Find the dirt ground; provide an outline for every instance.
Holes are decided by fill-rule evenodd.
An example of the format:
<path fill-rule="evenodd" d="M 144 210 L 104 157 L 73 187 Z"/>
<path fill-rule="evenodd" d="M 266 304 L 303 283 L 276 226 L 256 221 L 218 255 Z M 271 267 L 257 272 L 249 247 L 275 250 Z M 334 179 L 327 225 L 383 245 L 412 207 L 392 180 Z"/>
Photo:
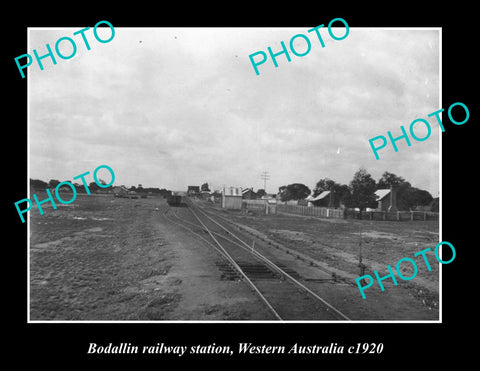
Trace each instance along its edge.
<path fill-rule="evenodd" d="M 167 207 L 164 198 L 123 199 L 105 195 L 79 195 L 71 205 L 60 205 L 56 211 L 44 205 L 45 215 L 39 215 L 38 210 L 30 210 L 30 320 L 175 320 L 271 320 L 271 315 L 260 301 L 242 281 L 223 280 L 217 263 L 221 260 L 217 252 L 180 228 L 166 220 L 163 214 Z M 386 264 L 393 266 L 403 257 L 413 257 L 414 253 L 428 247 L 433 248 L 438 240 L 438 222 L 384 222 L 316 219 L 285 215 L 251 215 L 235 212 L 223 213 L 233 220 L 260 233 L 272 240 L 310 256 L 350 278 L 359 276 L 358 258 L 359 242 L 362 241 L 363 262 L 367 267 L 366 274 L 372 274 L 375 269 L 386 273 Z M 418 276 L 410 281 L 399 281 L 399 287 L 387 282 L 385 291 L 381 292 L 378 286 L 366 290 L 367 299 L 362 299 L 357 288 L 351 285 L 311 284 L 324 292 L 325 298 L 348 312 L 349 318 L 361 320 L 438 320 L 438 266 L 432 253 L 428 257 L 433 270 L 429 273 L 420 263 Z M 302 262 L 296 261 L 298 271 L 313 269 L 300 266 Z M 409 275 L 409 264 L 404 264 L 405 276 Z"/>
<path fill-rule="evenodd" d="M 215 320 L 219 319 L 240 320 L 256 320 L 270 318 L 270 314 L 241 281 L 222 281 L 214 263 L 220 259 L 215 252 L 201 244 L 178 227 L 171 225 L 162 215 L 167 205 L 163 199 L 125 199 L 108 196 L 80 196 L 72 204 L 60 207 L 56 210 L 44 208 L 46 213 L 42 216 L 35 210 L 31 212 L 30 267 L 30 320 Z"/>

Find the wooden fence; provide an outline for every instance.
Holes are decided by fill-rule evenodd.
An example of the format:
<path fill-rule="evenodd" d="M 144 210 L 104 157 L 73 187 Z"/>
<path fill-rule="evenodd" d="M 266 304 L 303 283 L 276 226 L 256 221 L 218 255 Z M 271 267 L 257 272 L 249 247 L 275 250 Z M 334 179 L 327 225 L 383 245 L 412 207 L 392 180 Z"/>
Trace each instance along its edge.
<path fill-rule="evenodd" d="M 242 209 L 247 210 L 259 210 L 264 212 L 268 214 L 275 214 L 277 206 L 276 203 L 269 203 L 265 200 L 243 200 L 242 207 Z"/>
<path fill-rule="evenodd" d="M 249 209 L 265 209 L 266 201 L 267 200 L 243 200 L 243 202 L 244 208 Z"/>
<path fill-rule="evenodd" d="M 325 208 L 315 207 L 311 207 L 295 205 L 290 205 L 283 203 L 269 203 L 265 200 L 243 200 L 243 210 L 258 210 L 268 214 L 275 214 L 278 212 L 290 213 L 302 215 L 309 215 L 321 217 L 333 217 L 333 213 L 328 212 L 328 216 L 326 212 L 319 209 L 327 209 Z"/>
<path fill-rule="evenodd" d="M 290 205 L 283 203 L 272 203 L 268 204 L 265 200 L 243 200 L 243 210 L 257 210 L 273 214 L 278 212 L 317 217 L 324 218 L 334 218 L 338 219 L 349 218 L 369 220 L 388 221 L 439 221 L 439 213 L 422 211 L 400 211 L 396 212 L 374 211 L 358 211 L 351 209 L 336 209 L 323 207 L 296 205 Z"/>
<path fill-rule="evenodd" d="M 395 212 L 377 211 L 359 211 L 348 209 L 345 212 L 345 218 L 350 218 L 370 220 L 376 220 L 399 221 L 419 221 L 417 220 L 425 221 L 429 220 L 438 221 L 439 219 L 439 213 L 434 212 L 418 211 L 399 211 Z"/>
<path fill-rule="evenodd" d="M 309 206 L 297 205 L 277 204 L 277 211 L 280 212 L 310 216 L 325 218 L 335 218 L 340 219 L 344 218 L 344 211 L 341 209 L 336 209 L 323 207 Z"/>

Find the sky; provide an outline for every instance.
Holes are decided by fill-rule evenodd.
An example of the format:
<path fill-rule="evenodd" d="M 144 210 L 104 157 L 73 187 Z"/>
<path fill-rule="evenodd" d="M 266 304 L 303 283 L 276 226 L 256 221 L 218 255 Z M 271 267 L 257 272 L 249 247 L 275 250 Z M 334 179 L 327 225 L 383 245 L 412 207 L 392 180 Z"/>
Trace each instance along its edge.
<path fill-rule="evenodd" d="M 73 58 L 66 60 L 58 58 L 55 66 L 48 57 L 43 59 L 44 71 L 34 62 L 28 69 L 29 133 L 29 178 L 64 181 L 103 165 L 109 165 L 115 172 L 115 185 L 154 187 L 181 190 L 207 182 L 215 189 L 225 186 L 263 188 L 262 171 L 268 171 L 267 191 L 274 193 L 283 185 L 302 182 L 312 190 L 319 179 L 328 178 L 347 185 L 357 170 L 363 166 L 377 181 L 385 171 L 404 177 L 415 187 L 429 191 L 435 197 L 439 195 L 440 129 L 434 118 L 427 116 L 440 108 L 440 29 L 352 28 L 344 40 L 332 40 L 325 27 L 320 32 L 325 43 L 323 49 L 314 33 L 306 32 L 317 25 L 302 27 L 267 28 L 115 28 L 115 37 L 108 43 L 97 42 L 90 28 L 85 34 L 92 50 L 87 50 L 81 36 L 72 33 L 86 27 L 54 29 L 29 28 L 28 53 L 37 48 L 39 56 L 46 53 L 46 42 L 53 48 L 59 37 L 69 36 L 76 41 L 77 51 Z M 408 132 L 411 122 L 418 118 L 428 119 L 432 129 L 431 137 L 424 141 L 411 140 L 410 148 L 403 139 L 397 143 L 399 151 L 395 153 L 390 143 L 379 152 L 380 159 L 376 161 L 368 140 L 391 131 L 394 138 L 401 135 L 400 125 Z M 291 38 L 300 33 L 310 38 L 312 50 L 302 58 L 290 53 L 291 63 L 282 55 L 277 57 L 278 68 L 274 67 L 271 58 L 258 67 L 260 75 L 255 74 L 248 55 L 271 48 L 275 52 L 281 51 L 280 40 L 288 46 Z M 294 46 L 299 53 L 306 50 L 305 41 L 297 37 Z M 70 43 L 63 42 L 58 45 L 64 55 L 72 54 Z M 110 29 L 99 29 L 100 38 L 108 39 Z M 418 123 L 414 131 L 419 138 L 426 130 Z M 108 172 L 99 171 L 99 177 L 109 181 Z M 345 29 L 333 29 L 334 34 L 344 35 Z"/>

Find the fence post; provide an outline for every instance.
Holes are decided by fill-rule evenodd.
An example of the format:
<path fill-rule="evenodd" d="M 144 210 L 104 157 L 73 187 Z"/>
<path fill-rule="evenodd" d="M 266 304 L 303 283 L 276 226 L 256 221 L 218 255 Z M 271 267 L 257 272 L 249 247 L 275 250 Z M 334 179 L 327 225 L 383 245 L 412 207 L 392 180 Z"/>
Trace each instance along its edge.
<path fill-rule="evenodd" d="M 410 218 L 412 222 L 414 220 L 413 215 L 413 211 L 410 211 L 411 215 L 411 218 Z"/>
<path fill-rule="evenodd" d="M 426 212 L 424 212 L 424 221 L 426 221 Z"/>

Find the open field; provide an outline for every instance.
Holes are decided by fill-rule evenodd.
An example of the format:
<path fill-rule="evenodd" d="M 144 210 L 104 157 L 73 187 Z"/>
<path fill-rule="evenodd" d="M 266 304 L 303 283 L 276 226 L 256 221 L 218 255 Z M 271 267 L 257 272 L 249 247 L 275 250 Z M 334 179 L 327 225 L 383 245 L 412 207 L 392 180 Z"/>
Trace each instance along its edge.
<path fill-rule="evenodd" d="M 122 199 L 106 195 L 79 195 L 72 204 L 59 206 L 56 211 L 45 203 L 43 216 L 35 209 L 30 212 L 30 320 L 270 320 L 271 316 L 261 302 L 242 281 L 221 279 L 223 273 L 218 269 L 219 256 L 210 247 L 166 220 L 162 213 L 169 207 L 162 198 Z M 398 260 L 428 247 L 433 248 L 438 240 L 438 222 L 378 222 L 351 220 L 325 220 L 286 215 L 255 215 L 233 212 L 215 211 L 264 236 L 305 254 L 338 271 L 340 276 L 354 278 L 359 277 L 358 248 L 361 239 L 363 260 L 367 267 L 366 274 L 372 274 L 373 268 L 386 273 L 386 264 L 394 266 Z M 419 270 L 417 277 L 410 281 L 399 281 L 399 286 L 386 282 L 386 290 L 382 293 L 376 284 L 366 291 L 367 299 L 363 300 L 357 288 L 351 285 L 317 284 L 325 290 L 325 295 L 347 310 L 350 318 L 362 320 L 438 320 L 438 267 L 432 252 L 428 257 L 433 270 L 429 273 L 417 258 Z M 296 262 L 298 271 L 303 270 L 300 262 Z"/>
<path fill-rule="evenodd" d="M 168 224 L 162 215 L 167 205 L 163 199 L 157 198 L 131 200 L 109 196 L 80 196 L 72 204 L 60 207 L 56 210 L 46 208 L 43 217 L 35 210 L 31 213 L 30 270 L 30 310 L 31 320 L 177 320 L 192 319 L 204 320 L 227 319 L 262 319 L 269 314 L 241 281 L 220 281 L 220 273 L 214 264 L 218 257 L 210 249 L 202 246 L 193 238 Z"/>

